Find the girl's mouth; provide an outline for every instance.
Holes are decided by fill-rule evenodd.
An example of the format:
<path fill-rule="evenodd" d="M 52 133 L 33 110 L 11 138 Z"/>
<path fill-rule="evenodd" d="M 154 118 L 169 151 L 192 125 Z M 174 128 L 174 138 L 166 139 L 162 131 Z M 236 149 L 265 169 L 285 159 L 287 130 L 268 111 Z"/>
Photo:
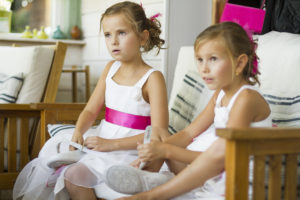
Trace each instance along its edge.
<path fill-rule="evenodd" d="M 120 52 L 120 50 L 113 50 L 112 53 L 116 54 Z"/>
<path fill-rule="evenodd" d="M 209 84 L 213 82 L 213 79 L 212 78 L 208 78 L 204 77 L 203 79 L 205 82 L 205 83 Z"/>

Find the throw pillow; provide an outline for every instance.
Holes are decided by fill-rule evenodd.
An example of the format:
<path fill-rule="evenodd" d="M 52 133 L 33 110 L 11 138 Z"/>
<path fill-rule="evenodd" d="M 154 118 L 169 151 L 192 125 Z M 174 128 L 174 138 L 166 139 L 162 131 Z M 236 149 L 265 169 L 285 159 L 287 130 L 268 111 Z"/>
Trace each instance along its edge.
<path fill-rule="evenodd" d="M 173 134 L 181 130 L 190 124 L 199 113 L 204 109 L 212 95 L 213 91 L 209 90 L 205 85 L 200 76 L 197 72 L 193 71 L 188 71 L 185 75 L 180 85 L 180 89 L 178 91 L 172 104 L 169 109 L 169 132 Z"/>
<path fill-rule="evenodd" d="M 1 73 L 0 74 L 0 103 L 15 103 L 17 99 L 19 92 L 22 86 L 24 80 L 23 75 L 23 73 L 19 73 L 14 75 L 8 75 Z"/>

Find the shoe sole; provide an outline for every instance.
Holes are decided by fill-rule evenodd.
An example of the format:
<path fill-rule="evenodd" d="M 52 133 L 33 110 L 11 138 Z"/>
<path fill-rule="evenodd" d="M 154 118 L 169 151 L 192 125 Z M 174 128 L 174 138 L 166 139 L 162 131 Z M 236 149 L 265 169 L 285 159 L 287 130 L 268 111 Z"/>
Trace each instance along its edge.
<path fill-rule="evenodd" d="M 112 166 L 107 170 L 106 175 L 106 182 L 109 187 L 118 192 L 128 194 L 133 194 L 138 193 L 143 191 L 143 186 L 144 184 L 140 177 L 133 167 L 127 166 Z"/>

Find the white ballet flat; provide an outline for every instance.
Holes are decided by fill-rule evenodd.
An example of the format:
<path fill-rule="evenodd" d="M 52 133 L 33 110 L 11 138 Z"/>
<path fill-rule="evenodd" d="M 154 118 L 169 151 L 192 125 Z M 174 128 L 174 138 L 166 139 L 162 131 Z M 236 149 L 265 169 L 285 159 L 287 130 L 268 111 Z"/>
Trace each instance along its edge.
<path fill-rule="evenodd" d="M 115 165 L 107 169 L 105 179 L 106 184 L 112 189 L 118 192 L 126 194 L 133 194 L 149 190 L 168 181 L 169 180 L 174 177 L 174 174 L 170 172 L 161 173 L 144 171 L 133 167 L 128 165 Z"/>

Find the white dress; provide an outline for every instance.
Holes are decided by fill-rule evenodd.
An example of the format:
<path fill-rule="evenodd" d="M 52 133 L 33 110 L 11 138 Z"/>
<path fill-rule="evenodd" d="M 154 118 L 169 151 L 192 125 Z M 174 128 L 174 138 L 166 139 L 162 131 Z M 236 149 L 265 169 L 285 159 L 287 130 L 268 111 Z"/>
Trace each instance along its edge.
<path fill-rule="evenodd" d="M 108 195 L 115 192 L 115 197 L 123 195 L 111 190 L 104 184 L 103 179 L 105 170 L 111 165 L 122 164 L 128 164 L 138 158 L 136 150 L 128 150 L 112 152 L 102 152 L 86 153 L 78 163 L 67 166 L 56 172 L 45 165 L 48 157 L 56 153 L 56 147 L 57 143 L 65 139 L 71 139 L 72 134 L 58 134 L 47 141 L 40 152 L 38 157 L 26 165 L 18 177 L 14 187 L 13 196 L 14 199 L 64 199 L 69 199 L 68 195 L 65 189 L 64 178 L 76 185 L 92 188 L 97 188 L 109 190 Z M 106 107 L 125 113 L 141 116 L 150 116 L 150 104 L 145 101 L 142 96 L 142 88 L 151 73 L 156 70 L 151 69 L 133 86 L 126 86 L 117 84 L 112 78 L 122 64 L 116 60 L 113 64 L 106 78 L 106 82 L 105 101 Z M 84 139 L 89 135 L 94 135 L 108 139 L 115 139 L 138 135 L 145 132 L 142 130 L 130 128 L 118 125 L 102 120 L 99 126 L 95 129 L 89 131 L 88 135 L 84 134 Z M 68 177 L 68 171 L 75 166 L 75 173 L 81 173 L 85 180 L 79 176 L 77 178 L 73 178 L 74 171 L 70 172 Z M 68 145 L 61 146 L 61 151 L 68 151 Z M 107 198 L 106 194 L 103 195 L 96 192 L 98 197 Z"/>
<path fill-rule="evenodd" d="M 226 107 L 221 107 L 221 100 L 225 94 L 223 90 L 221 90 L 218 96 L 216 101 L 216 105 L 214 109 L 215 114 L 214 123 L 214 127 L 211 127 L 206 131 L 194 139 L 192 143 L 186 148 L 194 151 L 199 151 L 203 152 L 207 150 L 212 143 L 219 137 L 215 133 L 215 128 L 225 128 L 228 121 L 230 111 L 236 99 L 242 90 L 246 89 L 250 89 L 259 92 L 257 88 L 253 86 L 248 85 L 244 85 L 237 91 L 231 99 L 229 103 Z M 203 186 L 195 189 L 183 195 L 173 198 L 173 200 L 184 200 L 188 199 L 190 200 L 194 199 L 209 200 L 225 200 L 225 178 L 226 174 L 224 172 L 219 175 L 208 180 L 207 180 Z M 271 114 L 265 119 L 258 122 L 254 122 L 249 125 L 252 127 L 271 127 L 272 123 Z"/>

